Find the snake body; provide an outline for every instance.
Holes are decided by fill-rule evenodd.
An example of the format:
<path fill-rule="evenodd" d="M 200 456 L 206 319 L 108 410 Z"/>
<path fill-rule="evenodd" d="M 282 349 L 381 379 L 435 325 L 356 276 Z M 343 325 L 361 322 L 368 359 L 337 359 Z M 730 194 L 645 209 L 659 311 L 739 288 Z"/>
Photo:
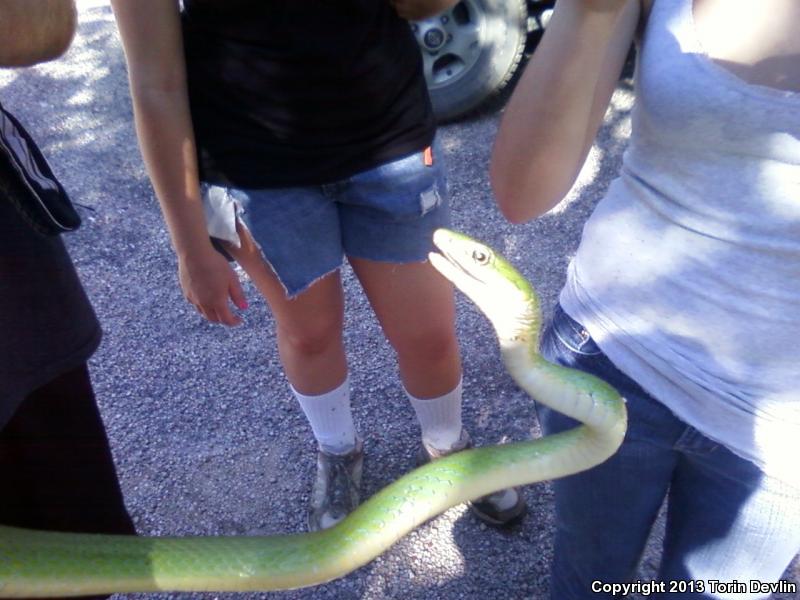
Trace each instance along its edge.
<path fill-rule="evenodd" d="M 333 528 L 321 532 L 257 537 L 144 537 L 46 532 L 0 526 L 0 597 L 57 597 L 96 594 L 168 591 L 267 591 L 311 586 L 338 578 L 368 563 L 417 526 L 457 504 L 509 487 L 565 476 L 598 465 L 614 453 L 622 441 L 627 424 L 623 398 L 605 382 L 584 373 L 548 363 L 538 353 L 540 319 L 539 299 L 530 284 L 505 260 L 486 245 L 449 230 L 437 230 L 433 240 L 440 252 L 429 255 L 433 266 L 460 288 L 489 318 L 497 334 L 505 366 L 518 385 L 537 400 L 584 423 L 572 430 L 538 439 L 459 452 L 420 467 L 379 491 Z"/>

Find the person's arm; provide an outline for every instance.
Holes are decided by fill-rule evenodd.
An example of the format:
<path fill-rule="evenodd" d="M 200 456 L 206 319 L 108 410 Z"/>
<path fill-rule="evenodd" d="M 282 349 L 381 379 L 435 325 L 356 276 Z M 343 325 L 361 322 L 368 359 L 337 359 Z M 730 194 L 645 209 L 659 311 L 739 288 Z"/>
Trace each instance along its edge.
<path fill-rule="evenodd" d="M 412 21 L 426 19 L 441 13 L 457 4 L 458 0 L 390 0 L 391 3 L 398 15 L 404 19 Z"/>
<path fill-rule="evenodd" d="M 210 321 L 234 325 L 242 321 L 230 311 L 229 298 L 242 309 L 247 305 L 237 277 L 224 258 L 212 246 L 208 235 L 200 192 L 196 148 L 189 106 L 178 0 L 111 0 L 126 54 L 137 133 L 143 158 L 163 212 L 179 262 L 181 286 L 187 298 Z"/>
<path fill-rule="evenodd" d="M 56 58 L 65 52 L 71 43 L 76 27 L 76 10 L 73 0 L 0 0 L 0 67 L 24 67 Z"/>
<path fill-rule="evenodd" d="M 514 92 L 503 117 L 491 160 L 490 177 L 497 203 L 504 215 L 512 222 L 521 223 L 541 215 L 559 203 L 572 187 L 590 150 L 603 119 L 637 29 L 642 9 L 640 0 L 558 0 L 551 21 Z"/>

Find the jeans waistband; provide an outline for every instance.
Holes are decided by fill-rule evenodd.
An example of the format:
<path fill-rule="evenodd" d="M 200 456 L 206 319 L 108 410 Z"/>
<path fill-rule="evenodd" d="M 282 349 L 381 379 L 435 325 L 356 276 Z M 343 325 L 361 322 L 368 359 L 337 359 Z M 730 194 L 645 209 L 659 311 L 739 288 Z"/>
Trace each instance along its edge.
<path fill-rule="evenodd" d="M 573 351 L 583 354 L 593 355 L 602 353 L 602 352 L 584 326 L 565 312 L 559 303 L 555 308 L 552 323 L 551 325 L 556 336 Z"/>

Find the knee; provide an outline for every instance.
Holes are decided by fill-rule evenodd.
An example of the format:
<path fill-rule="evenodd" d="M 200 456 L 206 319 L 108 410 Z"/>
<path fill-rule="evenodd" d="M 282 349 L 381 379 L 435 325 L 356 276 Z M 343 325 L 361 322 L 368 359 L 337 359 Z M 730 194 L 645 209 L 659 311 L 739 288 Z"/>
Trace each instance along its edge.
<path fill-rule="evenodd" d="M 453 355 L 458 353 L 458 346 L 454 331 L 450 328 L 440 327 L 418 332 L 404 332 L 390 339 L 391 343 L 401 358 L 411 359 L 418 362 L 431 363 L 437 363 L 450 359 Z"/>
<path fill-rule="evenodd" d="M 325 320 L 316 320 L 292 326 L 278 326 L 278 333 L 279 341 L 282 346 L 287 347 L 295 354 L 306 356 L 315 356 L 323 354 L 334 346 L 342 343 L 342 322 L 337 319 L 327 319 Z"/>

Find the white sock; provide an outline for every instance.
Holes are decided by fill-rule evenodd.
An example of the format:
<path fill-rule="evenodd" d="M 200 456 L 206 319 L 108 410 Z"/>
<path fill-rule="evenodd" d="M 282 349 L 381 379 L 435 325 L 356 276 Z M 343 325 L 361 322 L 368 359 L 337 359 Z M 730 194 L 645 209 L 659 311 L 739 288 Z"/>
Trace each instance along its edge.
<path fill-rule="evenodd" d="M 442 396 L 429 399 L 422 399 L 414 397 L 406 390 L 407 395 L 414 409 L 421 427 L 423 443 L 437 450 L 447 451 L 460 439 L 462 427 L 461 409 L 462 401 L 462 383 L 461 379 L 455 389 Z"/>
<path fill-rule="evenodd" d="M 326 452 L 336 454 L 345 454 L 355 448 L 357 435 L 351 413 L 349 375 L 340 386 L 322 395 L 308 396 L 300 393 L 290 386 L 310 424 L 319 447 Z"/>

